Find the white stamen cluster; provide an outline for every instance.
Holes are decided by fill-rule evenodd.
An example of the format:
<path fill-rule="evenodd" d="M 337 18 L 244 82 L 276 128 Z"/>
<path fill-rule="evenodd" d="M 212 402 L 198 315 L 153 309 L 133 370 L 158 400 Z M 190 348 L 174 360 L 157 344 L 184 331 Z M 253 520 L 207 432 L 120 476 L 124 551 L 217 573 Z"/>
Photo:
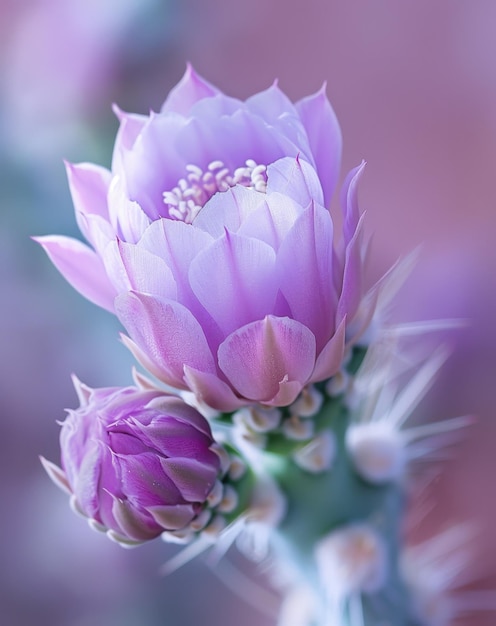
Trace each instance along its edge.
<path fill-rule="evenodd" d="M 244 166 L 238 168 L 232 172 L 220 160 L 212 161 L 204 171 L 196 165 L 190 164 L 186 166 L 186 176 L 180 179 L 175 187 L 171 190 L 163 193 L 164 204 L 167 206 L 169 217 L 191 224 L 205 203 L 216 193 L 226 191 L 230 188 L 239 185 L 265 193 L 267 185 L 266 165 L 260 165 L 251 159 L 247 159 Z"/>

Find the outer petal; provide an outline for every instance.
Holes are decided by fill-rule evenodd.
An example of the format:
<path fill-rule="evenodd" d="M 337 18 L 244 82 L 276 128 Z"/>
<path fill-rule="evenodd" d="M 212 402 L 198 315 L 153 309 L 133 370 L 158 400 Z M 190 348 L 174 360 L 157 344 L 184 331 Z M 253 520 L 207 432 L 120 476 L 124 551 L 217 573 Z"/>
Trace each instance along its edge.
<path fill-rule="evenodd" d="M 188 277 L 189 268 L 192 261 L 201 251 L 209 246 L 213 241 L 212 237 L 203 231 L 181 221 L 165 219 L 153 221 L 139 242 L 139 247 L 150 252 L 154 255 L 161 258 L 170 269 L 176 282 L 178 291 L 178 299 L 189 308 L 193 307 L 196 299 L 191 290 Z"/>
<path fill-rule="evenodd" d="M 358 184 L 365 168 L 366 162 L 362 161 L 360 165 L 349 172 L 343 184 L 341 192 L 341 202 L 343 213 L 343 221 L 344 243 L 345 247 L 350 242 L 357 228 L 359 222 L 360 216 L 358 204 Z"/>
<path fill-rule="evenodd" d="M 183 428 L 190 432 L 192 426 L 201 435 L 212 438 L 212 434 L 211 429 L 207 421 L 192 407 L 184 403 L 182 399 L 176 396 L 159 396 L 146 405 L 147 408 L 152 408 L 171 415 L 171 419 Z M 180 456 L 178 452 L 167 452 L 167 456 Z M 153 429 L 157 430 L 157 420 L 153 424 Z M 171 441 L 166 444 L 170 445 Z"/>
<path fill-rule="evenodd" d="M 216 348 L 223 337 L 217 325 L 199 302 L 191 288 L 188 275 L 191 262 L 201 251 L 209 246 L 213 241 L 212 237 L 205 232 L 181 221 L 166 219 L 161 219 L 153 222 L 146 231 L 139 243 L 139 247 L 147 250 L 164 260 L 173 275 L 177 289 L 177 301 L 189 309 L 202 326 L 210 344 Z"/>
<path fill-rule="evenodd" d="M 317 341 L 317 350 L 319 352 L 334 331 L 335 311 L 335 296 L 332 278 L 332 265 L 333 233 L 332 222 L 329 212 L 322 207 L 311 205 L 299 218 L 281 245 L 277 260 L 279 269 L 281 290 L 291 309 L 293 317 L 313 331 Z"/>
<path fill-rule="evenodd" d="M 123 533 L 123 540 L 129 538 L 133 541 L 140 542 L 155 538 L 162 530 L 157 527 L 156 521 L 151 514 L 148 516 L 137 510 L 128 500 L 118 498 L 113 495 L 112 514 L 118 527 Z"/>
<path fill-rule="evenodd" d="M 299 204 L 304 207 L 313 201 L 321 205 L 325 203 L 321 183 L 314 168 L 303 159 L 298 158 L 285 157 L 269 165 L 267 172 L 268 180 L 267 189 L 267 193 L 279 192 L 290 197 Z"/>
<path fill-rule="evenodd" d="M 204 98 L 209 98 L 221 93 L 218 89 L 205 80 L 195 72 L 191 64 L 188 63 L 185 73 L 177 85 L 170 92 L 161 109 L 161 113 L 174 112 L 187 116 L 191 108 L 196 102 Z"/>
<path fill-rule="evenodd" d="M 132 244 L 119 241 L 109 243 L 105 252 L 104 262 L 107 273 L 119 293 L 131 291 L 145 292 L 162 298 L 176 300 L 177 290 L 175 281 L 171 271 L 163 260 L 142 247 Z"/>
<path fill-rule="evenodd" d="M 195 516 L 194 507 L 190 504 L 179 504 L 175 505 L 166 505 L 147 507 L 147 511 L 152 515 L 156 523 L 168 530 L 178 530 L 184 528 Z"/>
<path fill-rule="evenodd" d="M 107 277 L 103 263 L 97 254 L 90 248 L 78 240 L 63 236 L 46 236 L 33 238 L 40 243 L 52 262 L 68 282 L 87 299 L 111 312 L 114 312 L 114 299 L 117 292 Z"/>
<path fill-rule="evenodd" d="M 126 112 L 120 109 L 115 103 L 112 108 L 114 113 L 120 122 L 120 126 L 117 134 L 116 145 L 128 149 L 132 148 L 148 118 L 148 116 L 139 114 Z"/>
<path fill-rule="evenodd" d="M 346 318 L 344 318 L 334 334 L 324 347 L 317 359 L 315 367 L 310 382 L 316 382 L 327 379 L 334 375 L 340 368 L 342 364 L 345 346 L 346 328 Z"/>
<path fill-rule="evenodd" d="M 362 228 L 364 215 L 362 215 L 354 235 L 346 249 L 342 288 L 337 308 L 336 321 L 338 325 L 346 315 L 351 322 L 359 306 L 362 293 Z"/>
<path fill-rule="evenodd" d="M 113 109 L 120 122 L 120 126 L 117 134 L 112 157 L 112 172 L 120 171 L 122 167 L 122 156 L 123 150 L 131 150 L 149 117 L 143 115 L 126 113 L 114 105 Z"/>
<path fill-rule="evenodd" d="M 115 175 L 111 182 L 108 193 L 109 215 L 116 235 L 128 242 L 133 243 L 137 242 L 141 237 L 150 223 L 150 220 L 136 201 L 130 201 L 125 192 L 123 180 L 119 175 Z"/>
<path fill-rule="evenodd" d="M 218 469 L 212 465 L 204 464 L 192 458 L 169 458 L 167 459 L 161 458 L 160 463 L 164 472 L 174 483 L 179 490 L 182 498 L 189 502 L 204 502 L 207 496 L 213 487 L 218 474 Z"/>
<path fill-rule="evenodd" d="M 280 393 L 281 384 L 298 382 L 302 386 L 308 381 L 315 364 L 315 339 L 310 330 L 298 322 L 288 318 L 278 318 L 270 315 L 263 319 L 247 325 L 233 333 L 220 345 L 218 353 L 219 366 L 237 391 L 243 396 L 251 400 L 262 402 L 269 402 Z"/>
<path fill-rule="evenodd" d="M 304 384 L 298 381 L 290 381 L 285 377 L 279 384 L 279 389 L 277 393 L 273 398 L 265 403 L 272 406 L 286 406 L 294 402 L 303 388 Z"/>
<path fill-rule="evenodd" d="M 199 254 L 191 263 L 189 276 L 192 289 L 199 300 L 218 324 L 225 337 L 237 328 L 273 312 L 278 286 L 275 270 L 275 254 L 272 248 L 261 241 L 226 232 L 224 236 Z"/>
<path fill-rule="evenodd" d="M 53 482 L 67 494 L 72 495 L 71 488 L 66 475 L 64 471 L 59 467 L 53 463 L 41 456 L 40 455 L 40 460 L 45 470 Z"/>
<path fill-rule="evenodd" d="M 94 245 L 90 231 L 87 230 L 85 221 L 81 219 L 81 215 L 85 216 L 91 214 L 97 215 L 108 221 L 108 216 L 107 195 L 111 177 L 111 173 L 105 168 L 93 164 L 87 163 L 76 164 L 66 163 L 66 170 L 70 189 L 74 206 L 77 223 L 81 231 L 88 240 Z"/>
<path fill-rule="evenodd" d="M 340 169 L 342 148 L 342 136 L 337 118 L 325 94 L 325 84 L 321 89 L 315 94 L 299 101 L 296 106 L 307 133 L 311 149 L 315 159 L 317 172 L 324 188 L 325 204 L 328 207 L 338 179 Z"/>
<path fill-rule="evenodd" d="M 193 458 L 202 463 L 215 466 L 212 460 L 216 455 L 208 449 L 212 439 L 211 434 L 205 434 L 190 426 L 188 428 L 188 423 L 174 418 L 155 420 L 148 426 L 143 426 L 138 420 L 134 420 L 132 434 L 137 436 L 142 446 L 146 445 L 159 450 L 168 457 L 178 458 L 183 457 Z M 160 411 L 162 410 L 161 404 L 157 404 Z M 111 446 L 115 447 L 113 438 Z"/>
<path fill-rule="evenodd" d="M 132 454 L 126 455 L 114 454 L 113 465 L 119 467 L 116 477 L 119 481 L 119 486 L 123 494 L 132 494 L 144 504 L 159 505 L 165 502 L 175 504 L 181 500 L 181 494 L 174 481 L 162 472 L 161 462 L 164 458 L 152 449 L 147 452 L 140 454 Z M 112 492 L 117 493 L 119 487 Z"/>
<path fill-rule="evenodd" d="M 229 385 L 213 374 L 200 371 L 185 365 L 184 372 L 184 378 L 188 386 L 193 392 L 199 401 L 216 410 L 230 412 L 246 405 L 246 401 L 239 399 L 234 393 Z"/>
<path fill-rule="evenodd" d="M 79 468 L 73 468 L 65 467 L 67 477 L 77 501 L 81 508 L 88 517 L 97 517 L 99 513 L 98 486 L 100 480 L 101 474 L 102 455 L 104 454 L 103 446 L 98 442 L 94 442 L 83 457 L 82 462 Z M 76 470 L 70 474 L 69 476 L 70 469 Z"/>
<path fill-rule="evenodd" d="M 120 295 L 116 300 L 116 310 L 119 318 L 140 350 L 147 356 L 154 365 L 156 375 L 165 382 L 177 388 L 184 389 L 183 372 L 184 365 L 189 365 L 199 370 L 214 373 L 216 368 L 204 334 L 198 322 L 186 308 L 176 302 L 164 300 L 142 293 L 130 292 Z"/>
<path fill-rule="evenodd" d="M 105 249 L 109 243 L 115 239 L 115 231 L 110 223 L 104 218 L 95 214 L 79 214 L 80 228 L 97 253 L 101 257 L 104 253 Z"/>

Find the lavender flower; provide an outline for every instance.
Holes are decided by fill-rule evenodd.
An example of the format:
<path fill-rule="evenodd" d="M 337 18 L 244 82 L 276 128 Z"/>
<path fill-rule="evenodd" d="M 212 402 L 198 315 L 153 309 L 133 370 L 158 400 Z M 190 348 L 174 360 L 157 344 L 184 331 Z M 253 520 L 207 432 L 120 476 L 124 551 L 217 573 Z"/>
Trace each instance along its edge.
<path fill-rule="evenodd" d="M 62 469 L 43 459 L 44 466 L 54 481 L 71 494 L 73 508 L 89 519 L 94 527 L 106 531 L 111 538 L 125 544 L 140 542 L 156 537 L 164 531 L 176 531 L 188 527 L 204 509 L 209 495 L 216 484 L 221 464 L 218 454 L 211 448 L 214 443 L 209 425 L 203 417 L 176 397 L 164 396 L 160 391 L 146 391 L 134 387 L 90 389 L 76 381 L 76 388 L 81 401 L 80 409 L 70 412 L 63 423 L 60 437 Z"/>
<path fill-rule="evenodd" d="M 130 337 L 123 339 L 140 362 L 159 379 L 178 389 L 192 390 L 199 400 L 216 409 L 228 411 L 253 402 L 276 406 L 290 405 L 307 384 L 331 378 L 342 365 L 345 349 L 359 338 L 373 315 L 376 296 L 364 297 L 362 286 L 362 243 L 356 189 L 363 165 L 350 173 L 343 186 L 343 232 L 337 237 L 327 208 L 339 171 L 341 139 L 335 116 L 323 91 L 293 105 L 276 85 L 242 103 L 224 95 L 188 69 L 185 76 L 169 96 L 160 113 L 146 117 L 119 113 L 121 120 L 111 172 L 92 165 L 67 166 L 79 226 L 94 249 L 72 239 L 53 235 L 39 240 L 63 275 L 89 299 L 118 314 Z"/>

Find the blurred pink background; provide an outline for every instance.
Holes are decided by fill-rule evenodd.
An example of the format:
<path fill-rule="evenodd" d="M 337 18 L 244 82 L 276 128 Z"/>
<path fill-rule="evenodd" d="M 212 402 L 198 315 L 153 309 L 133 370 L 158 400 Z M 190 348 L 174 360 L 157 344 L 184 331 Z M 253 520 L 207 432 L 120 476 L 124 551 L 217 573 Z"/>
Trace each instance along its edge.
<path fill-rule="evenodd" d="M 107 626 L 207 624 L 268 625 L 275 622 L 250 604 L 251 588 L 242 585 L 239 600 L 200 559 L 164 581 L 156 574 L 163 560 L 174 551 L 159 542 L 128 552 L 92 532 L 68 510 L 66 499 L 42 473 L 38 454 L 57 460 L 57 421 L 76 400 L 69 378 L 71 371 L 93 386 L 130 383 L 130 357 L 118 341 L 119 326 L 109 315 L 83 300 L 66 285 L 28 235 L 77 232 L 61 159 L 95 161 L 108 165 L 116 122 L 109 107 L 115 100 L 123 109 L 141 112 L 157 109 L 190 60 L 201 74 L 228 93 L 243 98 L 270 85 L 274 78 L 294 100 L 317 90 L 325 79 L 344 134 L 344 172 L 364 158 L 369 162 L 361 191 L 362 206 L 368 210 L 368 231 L 373 234 L 373 278 L 398 258 L 423 243 L 416 271 L 399 297 L 396 319 L 469 318 L 469 327 L 450 336 L 455 351 L 418 418 L 425 420 L 475 413 L 480 419 L 431 489 L 436 505 L 416 533 L 421 536 L 459 521 L 476 520 L 477 532 L 471 576 L 480 588 L 496 587 L 496 537 L 492 526 L 495 517 L 496 427 L 493 405 L 496 345 L 496 207 L 493 182 L 496 171 L 496 3 L 492 0 L 304 0 L 167 0 L 73 0 L 0 0 L 0 285 L 2 297 L 0 402 L 3 430 L 0 442 L 0 495 L 2 502 L 0 601 L 2 623 L 20 626 Z M 483 613 L 460 620 L 460 624 L 494 624 L 494 617 Z M 257 579 L 256 567 L 248 567 L 249 577 Z M 274 607 L 259 599 L 270 614 Z"/>

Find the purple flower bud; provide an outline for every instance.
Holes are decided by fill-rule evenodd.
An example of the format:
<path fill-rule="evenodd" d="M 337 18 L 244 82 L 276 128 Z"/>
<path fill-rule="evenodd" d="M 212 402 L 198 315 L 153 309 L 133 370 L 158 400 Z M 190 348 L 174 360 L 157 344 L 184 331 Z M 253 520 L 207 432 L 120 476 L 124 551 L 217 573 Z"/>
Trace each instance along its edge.
<path fill-rule="evenodd" d="M 71 494 L 74 508 L 92 521 L 93 525 L 104 528 L 112 538 L 123 543 L 139 542 L 156 537 L 165 530 L 174 531 L 187 527 L 201 512 L 220 472 L 220 458 L 211 448 L 214 441 L 208 423 L 198 412 L 178 398 L 155 391 L 142 390 L 134 387 L 90 389 L 76 381 L 76 385 L 82 403 L 78 410 L 71 410 L 63 423 L 60 437 L 62 469 L 43 459 L 43 463 L 52 479 Z"/>

